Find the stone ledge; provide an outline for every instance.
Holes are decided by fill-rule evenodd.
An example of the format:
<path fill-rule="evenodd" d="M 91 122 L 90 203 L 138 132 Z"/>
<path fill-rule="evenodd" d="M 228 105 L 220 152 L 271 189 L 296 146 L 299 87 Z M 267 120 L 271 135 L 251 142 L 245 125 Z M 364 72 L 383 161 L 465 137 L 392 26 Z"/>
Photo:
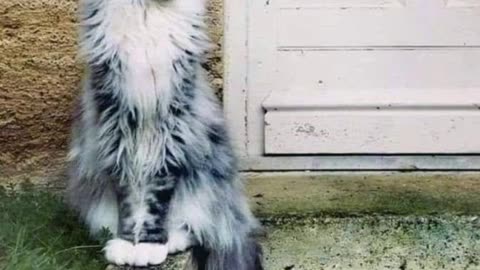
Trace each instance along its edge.
<path fill-rule="evenodd" d="M 169 257 L 165 263 L 159 266 L 143 267 L 136 267 L 120 266 L 110 265 L 104 270 L 177 270 L 184 269 L 187 261 L 188 259 L 188 254 L 180 254 L 182 255 L 177 255 L 173 257 Z"/>
<path fill-rule="evenodd" d="M 268 233 L 266 238 L 262 240 L 265 256 L 265 270 L 331 270 L 335 269 L 350 270 L 421 269 L 466 269 L 471 270 L 480 269 L 480 219 L 476 216 L 452 216 L 446 215 L 433 217 L 393 216 L 377 216 L 333 218 L 328 217 L 295 219 L 289 218 L 273 219 L 264 223 Z M 136 268 L 144 270 L 177 270 L 184 269 L 186 255 L 170 259 L 164 266 L 145 268 Z M 107 270 L 134 270 L 131 268 L 110 266 Z"/>
<path fill-rule="evenodd" d="M 474 215 L 480 214 L 480 172 L 420 173 L 356 173 L 352 172 L 344 173 L 291 172 L 287 173 L 246 173 L 241 175 L 248 180 L 246 189 L 251 201 L 252 206 L 256 214 L 261 217 L 296 216 L 353 216 L 378 214 L 401 215 L 433 215 L 437 214 Z M 57 191 L 63 190 L 65 183 L 65 176 L 60 166 L 44 171 L 10 176 L 0 175 L 0 184 L 19 183 L 26 181 Z"/>
<path fill-rule="evenodd" d="M 352 173 L 337 173 L 293 172 L 291 173 L 249 173 L 244 176 L 248 179 L 247 191 L 252 199 L 252 204 L 256 213 L 261 217 L 289 215 L 313 215 L 350 216 L 372 214 L 413 215 L 454 214 L 480 214 L 480 173 L 455 172 L 449 173 Z"/>

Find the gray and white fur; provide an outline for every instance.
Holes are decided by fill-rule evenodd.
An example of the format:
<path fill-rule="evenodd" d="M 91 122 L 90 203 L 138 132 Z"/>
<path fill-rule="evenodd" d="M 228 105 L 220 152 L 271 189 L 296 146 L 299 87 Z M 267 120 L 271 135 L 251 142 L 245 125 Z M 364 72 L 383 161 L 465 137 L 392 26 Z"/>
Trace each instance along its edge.
<path fill-rule="evenodd" d="M 205 270 L 262 270 L 261 248 L 250 235 L 259 227 L 248 206 L 237 173 L 236 163 L 221 111 L 207 82 L 202 64 L 210 45 L 204 30 L 203 18 L 206 0 L 80 0 L 80 53 L 88 66 L 73 128 L 73 136 L 70 154 L 70 180 L 67 194 L 70 203 L 90 228 L 92 234 L 96 235 L 104 228 L 108 228 L 114 236 L 104 247 L 106 259 L 113 264 L 141 266 L 161 264 L 169 254 L 192 249 L 192 269 Z"/>

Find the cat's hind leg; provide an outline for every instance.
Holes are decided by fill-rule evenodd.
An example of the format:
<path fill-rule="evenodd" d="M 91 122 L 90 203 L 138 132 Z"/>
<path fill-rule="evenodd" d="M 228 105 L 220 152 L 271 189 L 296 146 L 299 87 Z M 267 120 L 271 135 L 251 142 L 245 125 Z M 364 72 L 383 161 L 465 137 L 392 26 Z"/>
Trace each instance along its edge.
<path fill-rule="evenodd" d="M 70 185 L 67 191 L 68 200 L 72 207 L 79 212 L 82 219 L 88 227 L 91 234 L 96 237 L 104 230 L 107 229 L 113 236 L 117 236 L 118 228 L 119 211 L 116 193 L 113 185 L 106 183 L 101 184 L 97 181 L 91 181 L 84 179 L 79 179 L 77 180 L 71 180 Z"/>
<path fill-rule="evenodd" d="M 170 226 L 169 230 L 168 253 L 171 254 L 175 254 L 180 253 L 185 251 L 196 244 L 196 242 L 192 233 L 187 225 L 171 227 Z"/>
<path fill-rule="evenodd" d="M 260 226 L 251 214 L 245 197 L 238 186 L 232 181 L 218 181 L 215 176 L 204 171 L 198 173 L 194 183 L 185 181 L 178 184 L 175 197 L 172 204 L 171 219 L 184 221 L 195 241 L 188 244 L 192 246 L 191 269 L 200 270 L 210 269 L 221 270 L 262 270 L 262 251 L 254 236 Z M 173 239 L 169 239 L 169 245 L 185 246 L 182 237 L 176 244 Z M 193 184 L 195 185 L 195 189 L 188 188 Z M 214 174 L 218 176 L 218 171 Z"/>
<path fill-rule="evenodd" d="M 89 227 L 91 235 L 99 235 L 103 230 L 108 229 L 111 234 L 115 237 L 117 234 L 118 226 L 119 212 L 117 198 L 115 192 L 112 188 L 106 188 L 100 196 L 91 204 L 90 208 L 86 214 L 85 220 Z"/>

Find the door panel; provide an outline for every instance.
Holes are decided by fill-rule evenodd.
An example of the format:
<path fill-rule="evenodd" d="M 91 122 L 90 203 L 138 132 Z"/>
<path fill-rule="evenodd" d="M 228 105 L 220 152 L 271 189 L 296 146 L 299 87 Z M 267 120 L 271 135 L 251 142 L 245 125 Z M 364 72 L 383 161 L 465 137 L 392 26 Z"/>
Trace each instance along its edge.
<path fill-rule="evenodd" d="M 438 0 L 419 0 L 417 1 L 407 1 L 404 5 L 400 4 L 387 6 L 383 5 L 363 7 L 357 5 L 349 6 L 339 2 L 336 7 L 331 3 L 322 6 L 320 0 L 316 6 L 304 7 L 299 3 L 281 8 L 278 12 L 278 46 L 283 47 L 342 47 L 363 46 L 386 47 L 426 46 L 430 47 L 441 46 L 480 46 L 480 29 L 478 25 L 478 10 L 479 1 L 466 2 Z"/>
<path fill-rule="evenodd" d="M 338 91 L 296 92 L 279 92 L 271 96 L 264 102 L 264 106 L 268 111 L 265 116 L 265 154 L 351 154 L 421 154 L 444 153 L 480 153 L 480 141 L 472 132 L 480 126 L 480 105 L 472 102 L 480 99 L 480 92 L 476 89 L 464 89 L 462 95 L 456 95 L 456 89 L 446 90 L 434 89 L 418 91 L 411 89 L 385 89 L 376 93 L 370 89 L 353 91 L 343 89 Z"/>
<path fill-rule="evenodd" d="M 480 153 L 480 141 L 472 133 L 472 126 L 480 126 L 480 118 L 478 112 L 462 112 L 443 111 L 433 113 L 426 111 L 422 112 L 412 111 L 385 111 L 381 112 L 363 111 L 300 111 L 296 112 L 281 111 L 268 113 L 266 117 L 266 135 L 265 148 L 266 154 L 313 154 L 317 153 L 330 154 L 359 154 L 363 153 L 374 154 L 413 154 L 452 153 Z"/>
<path fill-rule="evenodd" d="M 288 8 L 344 8 L 375 8 L 398 7 L 404 7 L 407 0 L 320 0 L 278 0 L 274 2 L 278 7 L 283 9 Z"/>
<path fill-rule="evenodd" d="M 362 168 L 371 169 L 415 167 L 434 168 L 478 168 L 471 161 L 480 154 L 480 143 L 475 139 L 480 130 L 480 0 L 269 0 L 265 1 L 249 0 L 243 5 L 237 0 L 227 0 L 227 6 L 227 56 L 231 57 L 230 52 L 242 52 L 234 55 L 235 62 L 227 60 L 227 114 L 235 117 L 229 118 L 235 127 L 233 131 L 237 139 L 237 148 L 242 149 L 246 166 L 250 169 L 269 170 Z M 229 23 L 238 21 L 240 6 L 244 11 L 243 32 Z M 344 154 L 356 154 L 348 158 L 338 158 Z M 430 163 L 440 155 L 439 163 Z M 235 38 L 235 43 L 229 41 L 229 36 Z M 239 76 L 232 76 L 232 69 Z"/>
<path fill-rule="evenodd" d="M 276 40 L 270 68 L 274 71 L 270 92 L 262 104 L 264 111 L 263 151 L 265 155 L 334 154 L 431 154 L 480 153 L 480 144 L 472 134 L 480 131 L 480 112 L 475 104 L 480 104 L 480 1 L 411 0 L 403 1 L 293 1 L 281 0 L 274 2 L 270 17 L 275 18 Z M 252 94 L 251 99 L 259 98 Z"/>
<path fill-rule="evenodd" d="M 277 53 L 277 79 L 280 80 L 279 87 L 273 92 L 287 90 L 296 91 L 308 89 L 312 91 L 344 89 L 360 89 L 371 88 L 371 91 L 381 91 L 381 89 L 414 89 L 421 96 L 422 90 L 435 89 L 450 89 L 458 93 L 467 88 L 480 88 L 480 49 L 472 49 L 458 48 L 456 49 L 373 50 L 295 50 L 281 51 Z"/>

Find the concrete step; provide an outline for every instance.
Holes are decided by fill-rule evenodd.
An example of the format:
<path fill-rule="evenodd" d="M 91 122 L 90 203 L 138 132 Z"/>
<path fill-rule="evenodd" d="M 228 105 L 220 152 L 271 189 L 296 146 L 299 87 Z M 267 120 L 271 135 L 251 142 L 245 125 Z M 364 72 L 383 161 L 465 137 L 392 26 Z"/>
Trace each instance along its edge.
<path fill-rule="evenodd" d="M 328 215 L 337 216 L 382 214 L 401 215 L 422 215 L 441 214 L 474 215 L 480 214 L 480 172 L 342 172 L 286 172 L 274 173 L 266 173 L 243 173 L 242 177 L 247 180 L 246 190 L 250 198 L 252 207 L 256 215 L 262 217 L 301 215 Z M 29 171 L 22 174 L 8 175 L 0 175 L 0 184 L 17 184 L 27 181 L 33 183 L 37 186 L 47 186 L 50 190 L 63 191 L 67 178 L 61 165 L 45 171 Z"/>
<path fill-rule="evenodd" d="M 344 270 L 425 269 L 437 270 L 442 269 L 480 269 L 480 218 L 476 216 L 440 216 L 418 217 L 376 216 L 334 218 L 328 217 L 276 218 L 268 219 L 264 221 L 268 234 L 262 241 L 265 254 L 266 270 L 321 270 L 340 269 Z M 183 255 L 169 260 L 166 266 L 151 269 L 173 270 L 183 269 L 187 256 Z M 110 269 L 129 269 L 110 266 Z"/>
<path fill-rule="evenodd" d="M 266 270 L 295 270 L 350 269 L 354 270 L 407 269 L 480 269 L 480 174 L 476 172 L 418 172 L 408 173 L 394 172 L 340 173 L 294 172 L 290 173 L 248 173 L 243 175 L 248 181 L 247 190 L 255 213 L 264 221 L 268 236 L 262 240 L 265 251 Z M 66 177 L 60 171 L 52 170 L 47 173 L 17 175 L 0 177 L 0 183 L 18 183 L 28 180 L 40 186 L 47 185 L 50 189 L 62 191 Z M 187 256 L 183 255 L 169 260 L 167 264 L 158 269 L 170 270 L 182 268 Z M 119 269 L 111 265 L 110 269 Z"/>

